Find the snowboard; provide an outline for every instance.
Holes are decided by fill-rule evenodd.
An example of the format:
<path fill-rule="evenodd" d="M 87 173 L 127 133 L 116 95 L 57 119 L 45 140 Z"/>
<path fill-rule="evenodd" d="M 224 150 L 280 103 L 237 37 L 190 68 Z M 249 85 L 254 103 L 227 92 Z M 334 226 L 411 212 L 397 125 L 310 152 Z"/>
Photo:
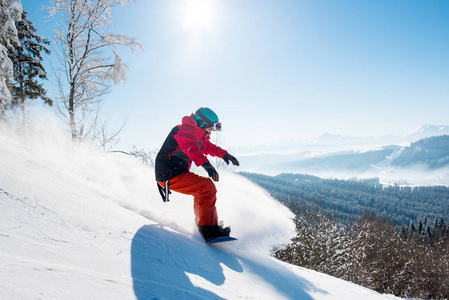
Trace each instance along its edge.
<path fill-rule="evenodd" d="M 238 240 L 236 238 L 232 237 L 219 237 L 214 239 L 213 239 L 209 241 L 206 241 L 206 244 L 212 244 L 226 242 Z"/>

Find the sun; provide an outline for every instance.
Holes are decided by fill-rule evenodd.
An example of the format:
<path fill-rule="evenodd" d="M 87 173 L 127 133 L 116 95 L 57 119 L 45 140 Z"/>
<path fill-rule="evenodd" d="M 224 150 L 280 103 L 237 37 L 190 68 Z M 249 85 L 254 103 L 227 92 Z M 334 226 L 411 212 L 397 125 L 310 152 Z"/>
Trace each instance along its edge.
<path fill-rule="evenodd" d="M 218 17 L 218 11 L 215 0 L 184 0 L 179 10 L 180 16 L 180 20 L 183 26 L 188 30 L 197 33 L 209 31 L 213 29 L 216 24 Z"/>

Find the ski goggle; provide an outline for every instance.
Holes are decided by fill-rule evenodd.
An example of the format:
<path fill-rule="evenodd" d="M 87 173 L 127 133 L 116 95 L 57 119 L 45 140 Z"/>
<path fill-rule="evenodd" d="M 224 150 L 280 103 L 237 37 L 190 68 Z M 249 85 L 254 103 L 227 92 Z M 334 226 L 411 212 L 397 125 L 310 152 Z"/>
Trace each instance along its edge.
<path fill-rule="evenodd" d="M 212 129 L 214 131 L 221 131 L 222 127 L 222 126 L 221 122 L 217 122 L 213 124 Z"/>

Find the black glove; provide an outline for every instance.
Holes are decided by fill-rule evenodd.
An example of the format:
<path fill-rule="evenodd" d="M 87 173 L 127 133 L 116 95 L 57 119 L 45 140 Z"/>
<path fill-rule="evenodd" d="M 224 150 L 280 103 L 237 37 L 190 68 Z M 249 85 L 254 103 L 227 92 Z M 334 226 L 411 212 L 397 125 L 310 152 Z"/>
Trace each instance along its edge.
<path fill-rule="evenodd" d="M 239 161 L 233 156 L 229 154 L 226 154 L 223 158 L 227 165 L 228 164 L 229 165 L 230 160 L 233 164 L 234 165 L 239 166 Z"/>
<path fill-rule="evenodd" d="M 218 173 L 212 165 L 208 162 L 207 162 L 202 165 L 202 166 L 207 172 L 210 178 L 211 177 L 214 181 L 218 182 L 219 180 L 219 175 Z"/>

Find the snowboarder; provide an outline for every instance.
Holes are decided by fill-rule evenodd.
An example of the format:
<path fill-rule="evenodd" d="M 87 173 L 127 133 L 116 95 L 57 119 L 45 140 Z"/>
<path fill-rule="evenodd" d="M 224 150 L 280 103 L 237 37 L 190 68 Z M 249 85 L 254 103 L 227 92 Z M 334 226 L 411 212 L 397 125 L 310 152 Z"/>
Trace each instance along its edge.
<path fill-rule="evenodd" d="M 162 146 L 156 158 L 155 166 L 156 178 L 159 190 L 164 201 L 169 201 L 168 195 L 173 191 L 194 196 L 194 212 L 199 231 L 207 242 L 217 238 L 229 236 L 231 227 L 224 227 L 218 224 L 218 217 L 215 205 L 217 199 L 216 194 L 217 190 L 213 181 L 219 181 L 219 174 L 209 161 L 206 155 L 221 157 L 228 165 L 230 161 L 234 165 L 239 166 L 239 161 L 225 150 L 210 142 L 211 131 L 221 131 L 221 126 L 218 117 L 212 110 L 206 107 L 201 107 L 193 114 L 183 117 L 182 124 L 174 127 L 169 134 Z M 210 178 L 201 176 L 189 171 L 192 161 L 198 166 L 202 166 L 207 172 Z"/>

